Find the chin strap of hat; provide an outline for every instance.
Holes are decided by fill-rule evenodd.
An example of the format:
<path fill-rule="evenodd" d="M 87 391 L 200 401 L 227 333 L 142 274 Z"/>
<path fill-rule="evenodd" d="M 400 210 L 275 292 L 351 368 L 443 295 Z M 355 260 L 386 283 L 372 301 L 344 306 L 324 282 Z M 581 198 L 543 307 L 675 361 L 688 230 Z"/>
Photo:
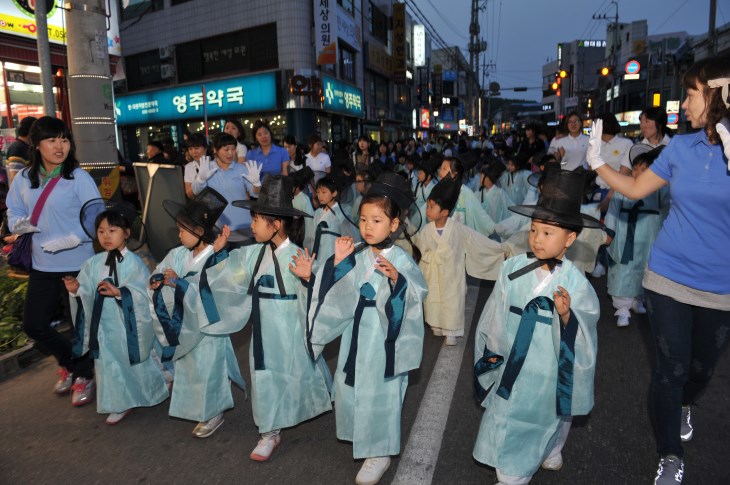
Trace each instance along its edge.
<path fill-rule="evenodd" d="M 112 277 L 114 286 L 118 286 L 118 281 L 117 262 L 121 263 L 124 258 L 118 248 L 113 250 L 109 251 L 105 263 L 109 268 L 109 276 Z"/>
<path fill-rule="evenodd" d="M 721 88 L 721 98 L 726 108 L 730 108 L 730 77 L 725 77 L 721 78 L 718 78 L 708 81 L 708 87 L 713 88 Z"/>
<path fill-rule="evenodd" d="M 513 280 L 518 278 L 526 274 L 543 265 L 543 264 L 547 264 L 551 272 L 556 266 L 562 265 L 562 260 L 555 258 L 549 258 L 547 259 L 539 259 L 519 269 L 508 275 L 508 280 Z M 527 252 L 526 254 L 528 258 L 535 258 L 535 255 L 531 252 Z"/>

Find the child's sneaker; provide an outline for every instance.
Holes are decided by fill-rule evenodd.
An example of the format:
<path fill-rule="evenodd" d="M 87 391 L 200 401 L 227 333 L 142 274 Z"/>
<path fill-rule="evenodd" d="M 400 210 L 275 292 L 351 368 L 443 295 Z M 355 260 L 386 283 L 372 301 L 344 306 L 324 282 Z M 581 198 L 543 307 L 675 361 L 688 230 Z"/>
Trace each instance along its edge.
<path fill-rule="evenodd" d="M 594 269 L 590 275 L 594 278 L 599 278 L 605 275 L 606 274 L 606 270 L 602 263 L 596 263 Z"/>
<path fill-rule="evenodd" d="M 262 435 L 257 445 L 250 455 L 250 459 L 261 462 L 266 461 L 270 458 L 274 450 L 279 446 L 281 439 L 280 434 L 278 433 L 271 435 Z"/>
<path fill-rule="evenodd" d="M 106 420 L 106 424 L 110 425 L 114 425 L 118 423 L 128 415 L 131 411 L 131 409 L 118 413 L 110 413 L 107 418 Z"/>
<path fill-rule="evenodd" d="M 194 428 L 193 433 L 195 437 L 202 438 L 206 438 L 210 436 L 223 424 L 224 420 L 223 414 L 222 413 L 207 421 L 201 422 Z"/>
<path fill-rule="evenodd" d="M 433 327 L 432 328 L 433 335 L 438 337 L 443 336 L 442 330 L 441 328 Z"/>
<path fill-rule="evenodd" d="M 71 399 L 73 406 L 81 406 L 93 401 L 95 396 L 95 382 L 93 377 L 89 379 L 81 377 L 77 377 L 74 382 L 72 389 L 73 391 Z"/>
<path fill-rule="evenodd" d="M 642 300 L 638 298 L 635 298 L 632 304 L 631 309 L 635 314 L 639 315 L 643 315 L 647 313 L 647 310 Z"/>
<path fill-rule="evenodd" d="M 681 422 L 680 435 L 682 441 L 686 442 L 691 440 L 693 435 L 693 427 L 691 423 L 691 415 L 690 406 L 682 406 Z"/>
<path fill-rule="evenodd" d="M 59 379 L 54 386 L 54 393 L 59 394 L 64 394 L 68 393 L 71 389 L 73 384 L 73 374 L 69 372 L 66 368 L 62 367 L 56 372 L 60 375 Z"/>
<path fill-rule="evenodd" d="M 389 456 L 383 457 L 374 457 L 365 459 L 365 460 L 361 468 L 356 477 L 356 485 L 373 485 L 377 484 L 389 467 L 391 460 Z"/>
<path fill-rule="evenodd" d="M 623 315 L 619 315 L 617 321 L 617 327 L 625 327 L 629 326 L 630 322 L 629 321 L 629 317 Z"/>
<path fill-rule="evenodd" d="M 682 482 L 684 470 L 684 465 L 682 460 L 673 455 L 669 455 L 661 458 L 658 466 L 657 473 L 654 482 L 655 485 L 674 485 L 679 484 Z"/>
<path fill-rule="evenodd" d="M 450 346 L 455 346 L 457 345 L 457 341 L 456 337 L 451 335 L 447 335 L 445 339 L 445 345 Z"/>
<path fill-rule="evenodd" d="M 556 471 L 561 469 L 563 465 L 562 453 L 558 453 L 557 455 L 548 458 L 542 463 L 541 467 L 547 470 Z"/>

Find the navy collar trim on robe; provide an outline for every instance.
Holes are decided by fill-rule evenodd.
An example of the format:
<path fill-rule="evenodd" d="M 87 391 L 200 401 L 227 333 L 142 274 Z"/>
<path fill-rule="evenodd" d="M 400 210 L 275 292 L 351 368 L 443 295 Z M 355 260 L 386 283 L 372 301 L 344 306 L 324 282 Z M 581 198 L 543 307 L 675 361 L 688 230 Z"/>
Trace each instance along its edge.
<path fill-rule="evenodd" d="M 315 238 L 312 251 L 312 254 L 317 255 L 319 254 L 319 248 L 321 241 L 321 235 L 329 235 L 340 238 L 341 234 L 333 231 L 328 230 L 329 227 L 327 221 L 322 221 L 317 224 L 315 234 Z"/>

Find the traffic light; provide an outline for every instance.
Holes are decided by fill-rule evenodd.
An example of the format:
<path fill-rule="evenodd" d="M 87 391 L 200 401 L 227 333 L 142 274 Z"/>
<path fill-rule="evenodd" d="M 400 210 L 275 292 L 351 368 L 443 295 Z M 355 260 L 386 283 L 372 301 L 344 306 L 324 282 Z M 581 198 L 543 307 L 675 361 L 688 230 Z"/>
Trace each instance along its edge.
<path fill-rule="evenodd" d="M 567 71 L 563 70 L 561 70 L 558 75 L 560 76 L 558 77 L 562 79 L 567 77 Z"/>
<path fill-rule="evenodd" d="M 558 85 L 560 84 L 556 81 L 551 84 L 551 88 L 553 91 L 557 91 L 558 90 L 560 85 Z"/>
<path fill-rule="evenodd" d="M 613 73 L 613 67 L 605 66 L 604 66 L 599 69 L 598 69 L 597 73 L 602 76 L 607 76 Z"/>

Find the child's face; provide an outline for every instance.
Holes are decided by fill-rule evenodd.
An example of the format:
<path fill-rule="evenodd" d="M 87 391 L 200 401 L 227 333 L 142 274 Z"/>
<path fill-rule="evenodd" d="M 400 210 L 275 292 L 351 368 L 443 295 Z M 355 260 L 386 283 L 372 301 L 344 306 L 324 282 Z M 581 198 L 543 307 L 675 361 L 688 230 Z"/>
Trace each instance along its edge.
<path fill-rule="evenodd" d="M 254 214 L 251 225 L 252 232 L 254 237 L 257 242 L 262 243 L 268 242 L 278 231 L 276 220 L 273 225 L 264 217 L 258 214 Z"/>
<path fill-rule="evenodd" d="M 122 229 L 121 227 L 109 225 L 108 219 L 103 219 L 99 224 L 97 228 L 97 238 L 100 244 L 107 252 L 116 249 L 122 249 L 125 245 L 126 238 L 129 238 L 130 232 L 128 229 Z"/>
<path fill-rule="evenodd" d="M 361 206 L 360 211 L 359 227 L 360 233 L 364 241 L 370 245 L 378 244 L 384 240 L 393 232 L 397 230 L 399 223 L 398 218 L 390 219 L 388 217 L 380 206 L 376 204 L 369 203 Z"/>
<path fill-rule="evenodd" d="M 190 155 L 194 160 L 198 160 L 207 153 L 205 147 L 195 146 L 188 148 L 188 152 Z"/>
<path fill-rule="evenodd" d="M 179 238 L 182 245 L 188 249 L 192 249 L 198 244 L 199 240 L 199 236 L 203 236 L 203 230 L 201 229 L 197 230 L 198 234 L 194 234 L 189 231 L 186 227 L 178 223 L 177 225 L 179 232 Z"/>
<path fill-rule="evenodd" d="M 232 163 L 236 158 L 236 145 L 226 145 L 216 150 L 216 156 L 220 162 L 227 165 Z"/>
<path fill-rule="evenodd" d="M 576 233 L 560 227 L 533 219 L 530 226 L 529 243 L 531 250 L 538 259 L 562 258 L 566 250 L 576 239 Z"/>
<path fill-rule="evenodd" d="M 418 180 L 418 182 L 423 183 L 425 183 L 426 179 L 427 179 L 428 175 L 424 170 L 418 170 L 417 176 Z"/>
<path fill-rule="evenodd" d="M 508 160 L 506 167 L 507 169 L 510 173 L 514 173 L 517 171 L 517 167 L 514 161 L 512 160 Z"/>
<path fill-rule="evenodd" d="M 488 188 L 491 188 L 493 185 L 491 179 L 484 174 L 480 172 L 480 186 Z"/>
<path fill-rule="evenodd" d="M 333 192 L 323 186 L 321 186 L 316 189 L 316 194 L 320 205 L 328 205 L 333 202 L 337 192 Z"/>
<path fill-rule="evenodd" d="M 356 177 L 355 186 L 358 193 L 363 194 L 367 191 L 367 185 L 363 177 L 359 175 L 357 176 Z"/>
<path fill-rule="evenodd" d="M 442 209 L 440 205 L 433 200 L 429 199 L 427 202 L 426 210 L 426 214 L 428 221 L 435 221 L 447 218 L 449 214 L 446 210 Z"/>
<path fill-rule="evenodd" d="M 632 171 L 632 177 L 636 178 L 648 169 L 648 165 L 644 163 L 638 163 L 633 166 Z"/>

